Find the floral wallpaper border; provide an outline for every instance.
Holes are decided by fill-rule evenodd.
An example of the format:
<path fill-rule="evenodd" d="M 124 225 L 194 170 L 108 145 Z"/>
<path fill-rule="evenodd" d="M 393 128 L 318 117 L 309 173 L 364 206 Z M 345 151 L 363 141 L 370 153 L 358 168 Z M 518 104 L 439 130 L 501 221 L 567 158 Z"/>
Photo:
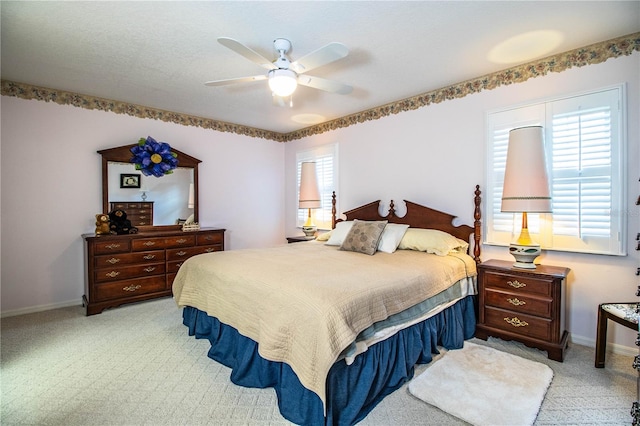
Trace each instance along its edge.
<path fill-rule="evenodd" d="M 155 119 L 187 126 L 195 126 L 222 132 L 227 132 L 280 142 L 287 142 L 399 113 L 462 97 L 482 91 L 521 82 L 553 72 L 561 72 L 574 67 L 581 67 L 601 63 L 609 59 L 630 55 L 635 51 L 640 51 L 640 32 L 569 51 L 435 90 L 323 123 L 287 133 L 281 133 L 220 121 L 112 100 L 53 89 L 39 87 L 6 80 L 1 81 L 1 95 L 28 99 L 32 99 L 85 108 L 130 115 L 135 117 Z"/>

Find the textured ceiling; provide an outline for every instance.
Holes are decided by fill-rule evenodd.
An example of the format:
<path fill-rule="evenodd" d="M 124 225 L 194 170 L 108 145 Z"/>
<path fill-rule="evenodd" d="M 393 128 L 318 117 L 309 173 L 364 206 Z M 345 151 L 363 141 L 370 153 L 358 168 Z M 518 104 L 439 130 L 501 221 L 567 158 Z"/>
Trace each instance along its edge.
<path fill-rule="evenodd" d="M 206 2 L 55 2 L 1 1 L 0 6 L 1 18 L 1 79 L 125 102 L 282 133 L 291 132 L 311 125 L 294 121 L 294 115 L 317 114 L 331 120 L 507 68 L 521 63 L 637 32 L 640 28 L 640 1 L 565 2 L 545 1 L 470 1 L 278 2 Z M 347 57 L 308 73 L 316 76 L 339 81 L 354 86 L 350 95 L 333 94 L 298 86 L 291 108 L 274 106 L 265 80 L 218 88 L 204 86 L 205 81 L 257 75 L 267 71 L 219 44 L 217 37 L 229 37 L 237 40 L 269 59 L 275 59 L 272 40 L 279 37 L 287 38 L 294 44 L 289 56 L 293 60 L 334 41 L 344 43 L 351 51 Z M 520 34 L 549 29 L 556 38 L 554 44 L 547 45 L 540 34 L 507 51 L 518 58 L 497 61 L 492 48 Z"/>

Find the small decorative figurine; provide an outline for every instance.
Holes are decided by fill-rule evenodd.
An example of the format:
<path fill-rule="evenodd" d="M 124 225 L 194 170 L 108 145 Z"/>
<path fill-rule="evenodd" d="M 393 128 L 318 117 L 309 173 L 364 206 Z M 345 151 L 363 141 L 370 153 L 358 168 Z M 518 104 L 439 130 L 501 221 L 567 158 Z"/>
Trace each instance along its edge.
<path fill-rule="evenodd" d="M 108 215 L 104 214 L 97 214 L 95 215 L 96 221 L 96 225 L 95 234 L 98 235 L 110 234 L 109 217 Z"/>

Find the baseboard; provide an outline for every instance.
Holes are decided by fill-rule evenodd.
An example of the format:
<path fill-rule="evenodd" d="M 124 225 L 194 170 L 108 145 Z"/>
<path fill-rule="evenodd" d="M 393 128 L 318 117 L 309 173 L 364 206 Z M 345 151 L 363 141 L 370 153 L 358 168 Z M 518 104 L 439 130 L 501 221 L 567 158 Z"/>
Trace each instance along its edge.
<path fill-rule="evenodd" d="M 0 318 L 10 317 L 15 316 L 33 313 L 45 311 L 62 308 L 77 306 L 82 305 L 82 301 L 76 300 L 69 301 L 57 303 L 35 306 L 24 308 L 6 311 L 2 311 L 0 314 Z"/>
<path fill-rule="evenodd" d="M 639 351 L 638 347 L 632 347 L 624 346 L 619 344 L 608 342 L 606 346 L 608 352 L 626 356 L 634 356 L 639 355 Z M 569 342 L 584 346 L 591 347 L 595 349 L 595 339 L 591 339 L 581 336 L 576 336 L 572 334 Z M 594 354 L 595 357 L 595 351 Z"/>

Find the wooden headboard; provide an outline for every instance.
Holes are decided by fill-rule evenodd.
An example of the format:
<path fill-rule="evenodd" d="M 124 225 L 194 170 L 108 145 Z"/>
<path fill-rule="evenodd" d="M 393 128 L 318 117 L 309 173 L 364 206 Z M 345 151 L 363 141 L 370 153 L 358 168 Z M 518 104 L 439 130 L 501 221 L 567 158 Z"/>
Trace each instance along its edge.
<path fill-rule="evenodd" d="M 472 255 L 477 263 L 480 263 L 481 217 L 480 203 L 481 201 L 479 185 L 476 185 L 473 198 L 474 208 L 474 226 L 462 225 L 457 226 L 453 225 L 453 220 L 458 217 L 405 200 L 407 211 L 403 217 L 397 217 L 392 199 L 387 216 L 379 215 L 380 200 L 375 201 L 345 212 L 346 220 L 352 220 L 356 219 L 373 221 L 380 220 L 386 220 L 390 223 L 407 224 L 411 227 L 441 230 L 465 241 L 469 241 L 469 236 L 473 235 L 473 246 Z M 335 224 L 343 220 L 336 217 L 336 196 L 334 191 L 332 199 L 332 228 L 335 228 Z"/>

